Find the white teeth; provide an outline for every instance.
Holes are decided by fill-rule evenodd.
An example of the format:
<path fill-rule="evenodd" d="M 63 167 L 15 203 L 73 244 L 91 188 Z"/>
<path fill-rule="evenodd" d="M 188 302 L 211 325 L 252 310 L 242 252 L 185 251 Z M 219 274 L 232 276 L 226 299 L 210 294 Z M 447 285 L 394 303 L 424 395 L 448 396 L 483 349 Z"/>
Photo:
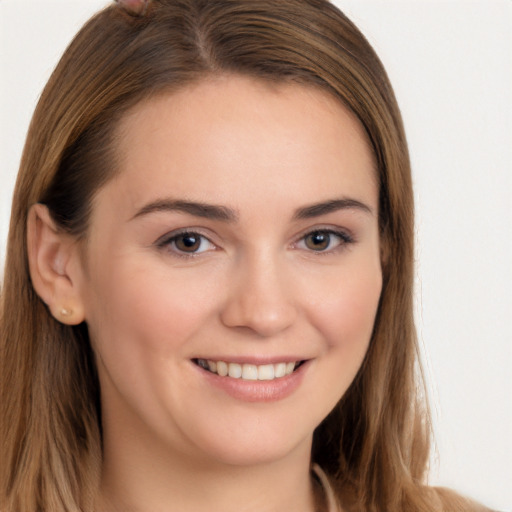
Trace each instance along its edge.
<path fill-rule="evenodd" d="M 286 375 L 286 370 L 287 366 L 286 363 L 280 363 L 276 365 L 275 366 L 274 373 L 274 377 L 277 378 L 278 378 L 282 377 Z"/>
<path fill-rule="evenodd" d="M 246 380 L 258 380 L 258 367 L 255 365 L 248 364 L 244 364 L 242 368 L 242 378 Z"/>
<path fill-rule="evenodd" d="M 230 363 L 228 366 L 228 371 L 229 377 L 234 378 L 241 378 L 242 374 L 242 367 L 240 364 L 234 363 Z"/>
<path fill-rule="evenodd" d="M 262 365 L 258 367 L 257 371 L 259 380 L 273 380 L 274 378 L 274 365 L 270 364 L 268 365 Z"/>
<path fill-rule="evenodd" d="M 228 366 L 225 362 L 221 361 L 219 361 L 216 363 L 217 369 L 217 374 L 224 377 L 228 375 Z"/>
<path fill-rule="evenodd" d="M 196 361 L 199 366 L 222 377 L 228 376 L 232 378 L 255 381 L 257 380 L 264 381 L 269 381 L 289 375 L 295 370 L 297 363 L 293 362 L 260 365 L 231 363 L 227 363 L 223 361 L 218 361 L 199 359 Z"/>

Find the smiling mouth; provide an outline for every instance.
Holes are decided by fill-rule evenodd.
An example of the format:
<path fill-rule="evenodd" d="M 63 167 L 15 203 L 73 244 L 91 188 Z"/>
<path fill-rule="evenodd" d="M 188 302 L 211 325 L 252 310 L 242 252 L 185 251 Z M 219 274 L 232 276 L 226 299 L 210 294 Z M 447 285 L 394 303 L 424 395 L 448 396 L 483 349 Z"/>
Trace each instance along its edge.
<path fill-rule="evenodd" d="M 282 362 L 275 364 L 256 365 L 252 364 L 229 363 L 222 361 L 217 361 L 202 359 L 193 359 L 194 363 L 205 370 L 222 377 L 254 381 L 269 381 L 282 378 L 290 375 L 300 367 L 306 361 Z"/>

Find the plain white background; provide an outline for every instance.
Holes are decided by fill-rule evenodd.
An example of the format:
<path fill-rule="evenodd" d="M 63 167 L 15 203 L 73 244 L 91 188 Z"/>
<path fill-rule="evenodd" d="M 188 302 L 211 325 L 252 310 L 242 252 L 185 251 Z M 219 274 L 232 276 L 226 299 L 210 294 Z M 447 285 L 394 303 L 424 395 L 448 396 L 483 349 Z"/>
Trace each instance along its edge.
<path fill-rule="evenodd" d="M 409 140 L 416 191 L 418 247 L 417 252 L 417 323 L 428 377 L 437 439 L 437 452 L 432 459 L 431 483 L 453 487 L 499 510 L 512 510 L 512 2 L 508 0 L 453 1 L 415 0 L 339 0 L 335 2 L 361 28 L 379 54 L 388 71 L 402 109 Z M 86 19 L 107 2 L 103 0 L 0 0 L 0 262 L 3 266 L 11 196 L 26 131 L 40 91 L 68 42 Z"/>

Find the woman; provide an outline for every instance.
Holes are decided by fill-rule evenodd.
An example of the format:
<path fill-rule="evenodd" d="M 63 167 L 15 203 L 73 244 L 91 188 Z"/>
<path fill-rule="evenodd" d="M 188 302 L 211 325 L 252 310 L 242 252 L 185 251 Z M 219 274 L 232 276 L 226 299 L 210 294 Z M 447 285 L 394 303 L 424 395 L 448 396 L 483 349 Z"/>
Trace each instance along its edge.
<path fill-rule="evenodd" d="M 324 1 L 256 2 L 159 1 L 125 2 L 99 13 L 79 32 L 47 85 L 33 119 L 15 193 L 1 311 L 3 376 L 2 417 L 6 434 L 3 448 L 2 507 L 8 510 L 256 510 L 482 510 L 461 497 L 424 486 L 429 437 L 429 416 L 418 394 L 417 353 L 412 315 L 413 207 L 407 147 L 398 108 L 382 65 L 360 32 L 335 8 Z"/>

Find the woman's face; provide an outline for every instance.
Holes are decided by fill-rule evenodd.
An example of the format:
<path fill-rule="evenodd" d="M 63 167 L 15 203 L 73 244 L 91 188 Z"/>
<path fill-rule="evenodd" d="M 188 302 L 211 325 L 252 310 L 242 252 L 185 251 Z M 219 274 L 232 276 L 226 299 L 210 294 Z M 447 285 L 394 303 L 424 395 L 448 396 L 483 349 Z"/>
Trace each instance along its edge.
<path fill-rule="evenodd" d="M 245 77 L 220 77 L 140 104 L 123 119 L 119 133 L 120 174 L 100 190 L 94 205 L 80 289 L 100 376 L 106 455 L 111 447 L 131 443 L 130 449 L 149 453 L 155 450 L 217 463 L 252 464 L 310 452 L 313 430 L 336 404 L 352 382 L 367 350 L 381 291 L 378 218 L 378 192 L 372 155 L 360 125 L 340 104 L 325 93 L 297 85 L 271 86 Z"/>

